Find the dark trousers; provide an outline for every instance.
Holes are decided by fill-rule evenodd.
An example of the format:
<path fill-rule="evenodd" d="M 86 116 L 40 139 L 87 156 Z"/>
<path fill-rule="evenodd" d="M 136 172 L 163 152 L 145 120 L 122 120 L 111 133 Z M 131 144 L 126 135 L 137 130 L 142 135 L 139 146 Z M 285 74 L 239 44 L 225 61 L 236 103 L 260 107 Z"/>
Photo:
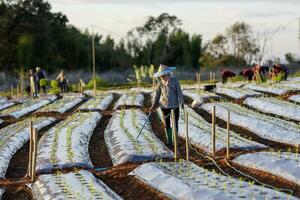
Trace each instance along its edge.
<path fill-rule="evenodd" d="M 166 128 L 171 128 L 171 110 L 173 109 L 165 109 L 161 108 L 161 109 L 163 113 L 164 120 Z M 175 109 L 175 117 L 176 129 L 178 132 L 178 127 L 179 113 L 179 107 Z"/>

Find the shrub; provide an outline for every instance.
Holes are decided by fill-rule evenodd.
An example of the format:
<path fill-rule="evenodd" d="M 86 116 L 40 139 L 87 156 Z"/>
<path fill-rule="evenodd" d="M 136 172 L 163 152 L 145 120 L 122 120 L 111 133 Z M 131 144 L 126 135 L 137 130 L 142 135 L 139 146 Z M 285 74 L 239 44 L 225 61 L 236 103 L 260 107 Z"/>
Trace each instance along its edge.
<path fill-rule="evenodd" d="M 44 86 L 48 86 L 49 84 L 48 80 L 44 79 L 42 79 L 39 81 L 39 85 L 43 87 Z"/>
<path fill-rule="evenodd" d="M 59 86 L 59 84 L 57 80 L 51 80 L 51 88 L 58 88 Z"/>
<path fill-rule="evenodd" d="M 102 87 L 106 87 L 110 86 L 110 83 L 108 81 L 104 80 L 99 76 L 96 76 L 96 85 L 97 88 Z M 94 80 L 95 80 L 93 77 L 88 83 L 86 86 L 87 89 L 93 89 L 94 85 Z"/>

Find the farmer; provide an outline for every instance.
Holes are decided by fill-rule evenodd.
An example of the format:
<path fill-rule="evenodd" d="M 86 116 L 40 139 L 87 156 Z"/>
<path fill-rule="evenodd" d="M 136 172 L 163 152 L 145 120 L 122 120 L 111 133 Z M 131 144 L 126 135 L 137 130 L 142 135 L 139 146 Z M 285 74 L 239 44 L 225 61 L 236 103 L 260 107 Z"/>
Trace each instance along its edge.
<path fill-rule="evenodd" d="M 285 65 L 284 65 L 277 64 L 273 65 L 273 71 L 275 75 L 276 76 L 281 73 L 284 73 L 284 75 L 283 79 L 286 81 L 289 74 L 289 70 L 288 69 Z"/>
<path fill-rule="evenodd" d="M 175 116 L 176 130 L 178 130 L 179 111 L 179 107 L 180 105 L 183 110 L 184 106 L 184 101 L 182 93 L 181 87 L 177 79 L 171 75 L 171 72 L 177 68 L 173 67 L 168 67 L 164 65 L 161 64 L 158 71 L 154 75 L 155 78 L 160 78 L 160 80 L 156 88 L 155 93 L 154 101 L 151 107 L 150 112 L 154 112 L 159 105 L 159 103 L 163 114 L 165 129 L 168 145 L 171 146 L 173 145 L 172 136 L 172 131 L 170 119 L 172 109 L 175 109 Z M 162 95 L 162 100 L 161 98 Z"/>
<path fill-rule="evenodd" d="M 66 81 L 64 70 L 61 70 L 61 71 L 57 77 L 57 78 L 55 79 L 59 81 L 59 85 L 61 89 L 61 91 L 62 93 L 67 92 L 67 79 Z"/>
<path fill-rule="evenodd" d="M 29 75 L 30 89 L 30 96 L 31 94 L 33 98 L 37 98 L 38 97 L 37 92 L 37 86 L 36 77 L 34 72 L 31 68 L 29 71 Z"/>
<path fill-rule="evenodd" d="M 231 79 L 236 76 L 236 74 L 228 70 L 223 70 L 221 71 L 222 77 L 222 83 L 226 83 L 228 78 L 232 78 Z"/>
<path fill-rule="evenodd" d="M 45 75 L 44 72 L 40 67 L 36 67 L 36 75 L 37 87 L 38 93 L 40 92 L 40 88 L 42 88 L 44 93 L 46 93 L 46 86 L 44 85 L 41 86 L 41 80 L 45 79 Z"/>
<path fill-rule="evenodd" d="M 244 70 L 240 72 L 240 75 L 242 75 L 244 79 L 244 82 L 246 80 L 251 81 L 253 77 L 254 74 L 251 68 L 245 68 Z"/>

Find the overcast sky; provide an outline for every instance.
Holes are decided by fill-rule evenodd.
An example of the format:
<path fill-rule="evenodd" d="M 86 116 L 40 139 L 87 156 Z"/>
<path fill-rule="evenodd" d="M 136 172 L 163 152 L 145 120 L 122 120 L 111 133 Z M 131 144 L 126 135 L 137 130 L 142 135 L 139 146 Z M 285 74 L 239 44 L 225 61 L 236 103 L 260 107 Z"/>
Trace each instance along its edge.
<path fill-rule="evenodd" d="M 183 23 L 182 28 L 190 33 L 195 33 L 203 35 L 204 42 L 212 39 L 216 34 L 224 32 L 227 27 L 237 21 L 243 21 L 251 25 L 255 33 L 267 31 L 272 32 L 278 30 L 274 35 L 273 39 L 268 44 L 268 56 L 280 57 L 283 58 L 286 52 L 292 52 L 299 56 L 300 50 L 299 34 L 300 0 L 250 0 L 173 0 L 48 0 L 52 6 L 52 10 L 56 12 L 60 11 L 68 17 L 70 23 L 80 28 L 85 28 L 93 24 L 104 29 L 95 29 L 99 33 L 105 35 L 110 31 L 110 35 L 118 41 L 121 37 L 125 37 L 127 32 L 131 29 L 144 23 L 149 15 L 156 16 L 164 12 L 177 16 Z"/>

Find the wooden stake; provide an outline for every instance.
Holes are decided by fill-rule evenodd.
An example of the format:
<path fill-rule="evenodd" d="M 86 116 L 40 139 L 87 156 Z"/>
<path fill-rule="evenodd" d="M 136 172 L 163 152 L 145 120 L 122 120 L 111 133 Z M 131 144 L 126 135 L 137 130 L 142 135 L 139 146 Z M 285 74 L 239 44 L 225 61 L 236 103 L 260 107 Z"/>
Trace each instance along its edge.
<path fill-rule="evenodd" d="M 199 86 L 201 83 L 201 73 L 199 71 Z"/>
<path fill-rule="evenodd" d="M 173 109 L 171 110 L 172 122 L 173 137 L 174 145 L 174 158 L 175 162 L 177 161 L 178 157 L 178 151 L 177 136 L 176 120 L 175 117 L 175 109 Z"/>
<path fill-rule="evenodd" d="M 152 77 L 152 87 L 155 88 L 156 86 L 156 82 L 155 77 Z"/>
<path fill-rule="evenodd" d="M 215 82 L 215 72 L 213 72 L 213 85 Z"/>
<path fill-rule="evenodd" d="M 38 137 L 36 128 L 33 128 L 33 147 L 32 158 L 31 173 L 31 182 L 34 182 L 35 178 L 36 163 L 37 157 L 37 153 Z"/>
<path fill-rule="evenodd" d="M 228 109 L 227 124 L 227 148 L 226 155 L 227 159 L 230 159 L 230 112 Z"/>
<path fill-rule="evenodd" d="M 14 88 L 12 84 L 11 86 L 11 97 L 13 97 L 14 93 Z"/>
<path fill-rule="evenodd" d="M 185 118 L 186 122 L 185 120 L 186 126 L 186 160 L 189 161 L 189 141 L 188 126 L 188 113 L 185 113 Z"/>
<path fill-rule="evenodd" d="M 94 97 L 96 97 L 97 93 L 97 88 L 96 85 L 97 87 L 96 82 L 96 78 L 94 81 Z"/>
<path fill-rule="evenodd" d="M 17 92 L 16 90 L 17 94 L 16 93 L 18 99 L 19 95 L 19 83 L 17 86 Z"/>
<path fill-rule="evenodd" d="M 215 156 L 215 148 L 216 132 L 216 119 L 215 115 L 216 111 L 216 107 L 214 106 L 213 105 L 212 116 L 212 156 Z"/>
<path fill-rule="evenodd" d="M 29 123 L 29 128 L 30 140 L 29 155 L 29 161 L 28 172 L 28 176 L 31 177 L 32 161 L 33 144 L 33 124 L 31 120 Z"/>

